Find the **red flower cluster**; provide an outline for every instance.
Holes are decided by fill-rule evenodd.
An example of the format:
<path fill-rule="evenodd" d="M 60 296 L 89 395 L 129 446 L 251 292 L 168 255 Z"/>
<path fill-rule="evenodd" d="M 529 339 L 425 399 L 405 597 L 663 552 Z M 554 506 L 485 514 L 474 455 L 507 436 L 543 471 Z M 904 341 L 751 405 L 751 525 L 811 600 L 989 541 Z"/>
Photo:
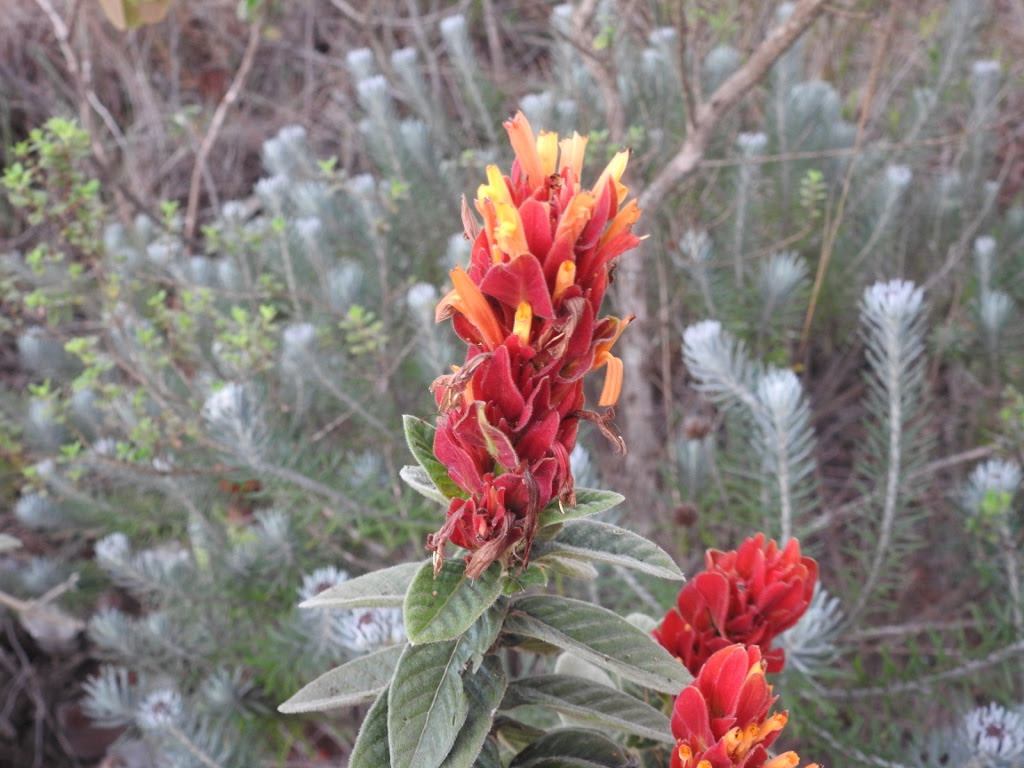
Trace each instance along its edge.
<path fill-rule="evenodd" d="M 765 677 L 765 663 L 757 646 L 732 645 L 717 651 L 706 661 L 693 683 L 681 692 L 675 703 L 671 720 L 672 734 L 678 740 L 671 759 L 671 768 L 793 768 L 799 764 L 798 755 L 791 751 L 770 759 L 767 749 L 775 740 L 788 720 L 788 712 L 781 712 L 769 715 L 769 710 L 776 700 Z M 818 768 L 813 764 L 806 768 Z"/>
<path fill-rule="evenodd" d="M 763 533 L 744 542 L 737 551 L 724 552 L 709 550 L 706 554 L 706 570 L 688 581 L 679 594 L 676 607 L 669 610 L 658 629 L 653 633 L 656 640 L 683 663 L 696 676 L 710 656 L 720 649 L 735 643 L 758 647 L 766 662 L 768 672 L 779 672 L 784 668 L 785 658 L 783 649 L 770 649 L 774 638 L 797 622 L 809 605 L 817 578 L 817 563 L 810 557 L 801 557 L 798 540 L 792 539 L 782 551 L 773 540 L 766 542 Z"/>
<path fill-rule="evenodd" d="M 575 504 L 569 453 L 575 445 L 579 418 L 591 419 L 607 429 L 609 416 L 584 411 L 583 376 L 591 370 L 608 365 L 600 406 L 613 406 L 621 390 L 622 364 L 609 350 L 632 318 L 597 317 L 617 257 L 640 242 L 631 229 L 640 212 L 635 200 L 622 206 L 627 190 L 620 182 L 629 153 L 617 153 L 590 192 L 579 184 L 587 138 L 576 135 L 559 141 L 557 134 L 543 132 L 536 138 L 521 112 L 504 124 L 516 154 L 510 177 L 503 177 L 496 165 L 487 167 L 487 183 L 479 187 L 475 206 L 483 219 L 482 229 L 466 205 L 463 216 L 467 238 L 473 241 L 469 271 L 458 267 L 450 273 L 455 288 L 438 304 L 437 321 L 452 317 L 455 331 L 469 346 L 464 366 L 437 380 L 432 387 L 441 411 L 434 444 L 435 455 L 467 497 L 452 499 L 444 526 L 427 540 L 440 562 L 446 541 L 471 551 L 466 572 L 473 579 L 520 540 L 525 542 L 520 558 L 527 561 L 540 510 L 552 499 Z"/>

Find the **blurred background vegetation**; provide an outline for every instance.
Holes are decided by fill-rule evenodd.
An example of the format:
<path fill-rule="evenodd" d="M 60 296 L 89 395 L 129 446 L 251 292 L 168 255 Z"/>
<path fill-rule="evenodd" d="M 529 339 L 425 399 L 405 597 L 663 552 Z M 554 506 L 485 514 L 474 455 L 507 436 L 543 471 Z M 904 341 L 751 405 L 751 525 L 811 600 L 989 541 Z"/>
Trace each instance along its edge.
<path fill-rule="evenodd" d="M 460 219 L 460 196 L 473 197 L 487 163 L 512 160 L 500 120 L 521 108 L 536 128 L 590 134 L 591 173 L 623 145 L 633 150 L 626 181 L 646 209 L 638 230 L 650 237 L 620 265 L 614 311 L 639 316 L 622 341 L 628 387 L 616 419 L 630 449 L 625 461 L 586 429 L 572 461 L 579 483 L 626 493 L 618 521 L 658 540 L 688 572 L 699 569 L 705 547 L 731 549 L 754 531 L 799 539 L 820 564 L 824 591 L 786 642 L 792 662 L 775 686 L 791 716 L 787 746 L 824 765 L 1018 764 L 1024 753 L 1020 463 L 1024 458 L 1024 287 L 1024 4 L 1019 0 L 756 3 L 711 0 L 544 3 L 503 0 L 389 2 L 176 0 L 162 22 L 121 32 L 91 0 L 14 0 L 0 22 L 0 254 L 0 533 L 0 668 L 0 765 L 343 765 L 362 713 L 305 719 L 277 715 L 276 705 L 321 671 L 400 634 L 390 614 L 312 615 L 295 607 L 303 596 L 376 567 L 418 558 L 442 511 L 401 484 L 398 470 L 409 461 L 400 415 L 433 413 L 428 384 L 460 356 L 449 329 L 432 323 L 450 269 L 468 256 Z M 675 587 L 609 570 L 598 581 L 558 587 L 627 613 L 639 606 L 656 619 L 673 603 Z M 766 37 L 795 19 L 811 24 L 793 45 L 753 68 Z M 737 94 L 735 73 L 755 75 Z"/>

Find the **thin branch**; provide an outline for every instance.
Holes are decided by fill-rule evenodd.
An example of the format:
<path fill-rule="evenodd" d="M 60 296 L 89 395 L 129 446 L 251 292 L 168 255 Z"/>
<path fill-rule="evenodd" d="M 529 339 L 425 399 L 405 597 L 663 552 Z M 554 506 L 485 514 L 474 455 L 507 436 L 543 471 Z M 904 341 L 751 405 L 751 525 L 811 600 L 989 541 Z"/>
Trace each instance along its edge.
<path fill-rule="evenodd" d="M 743 66 L 733 74 L 698 108 L 693 127 L 677 153 L 651 182 L 639 198 L 640 207 L 647 209 L 657 208 L 663 199 L 677 187 L 698 165 L 718 123 L 764 76 L 774 63 L 812 23 L 825 6 L 825 0 L 800 0 L 787 19 L 766 37 Z"/>
<path fill-rule="evenodd" d="M 206 133 L 197 153 L 191 176 L 184 226 L 184 236 L 187 249 L 191 250 L 191 243 L 196 227 L 200 185 L 207 158 L 211 152 L 229 111 L 238 98 L 252 68 L 261 37 L 265 15 L 264 10 L 250 26 L 248 41 L 239 67 L 229 88 L 219 103 Z"/>

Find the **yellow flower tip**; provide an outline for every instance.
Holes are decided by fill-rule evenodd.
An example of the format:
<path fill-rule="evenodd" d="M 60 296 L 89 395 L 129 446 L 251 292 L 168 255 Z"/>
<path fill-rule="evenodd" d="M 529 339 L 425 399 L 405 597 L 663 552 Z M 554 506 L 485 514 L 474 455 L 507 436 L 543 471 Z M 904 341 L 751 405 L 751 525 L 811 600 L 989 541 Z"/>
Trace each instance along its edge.
<path fill-rule="evenodd" d="M 622 360 L 605 351 L 603 363 L 607 364 L 608 368 L 606 372 L 604 384 L 599 401 L 599 406 L 604 407 L 614 406 L 620 397 L 622 388 L 624 369 Z"/>
<path fill-rule="evenodd" d="M 542 131 L 537 140 L 537 149 L 541 164 L 541 170 L 545 177 L 553 175 L 556 172 L 557 166 L 559 146 L 558 134 L 553 132 L 546 131 Z"/>
<path fill-rule="evenodd" d="M 545 177 L 541 159 L 531 126 L 523 113 L 519 110 L 512 119 L 503 123 L 508 135 L 522 172 L 526 177 L 528 186 L 534 190 L 543 183 Z"/>
<path fill-rule="evenodd" d="M 569 260 L 565 260 L 561 264 L 556 274 L 553 295 L 553 300 L 556 302 L 560 301 L 566 290 L 575 283 L 576 267 L 575 263 Z"/>
<path fill-rule="evenodd" d="M 495 164 L 486 166 L 487 184 L 479 185 L 477 196 L 478 209 L 485 201 L 490 200 L 497 205 L 501 203 L 512 204 L 511 196 L 500 169 Z"/>
<path fill-rule="evenodd" d="M 799 758 L 796 752 L 792 751 L 781 754 L 765 763 L 764 768 L 794 768 L 799 765 Z M 811 765 L 806 768 L 812 768 Z"/>
<path fill-rule="evenodd" d="M 496 225 L 493 236 L 498 246 L 513 259 L 529 250 L 521 218 L 517 208 L 510 202 L 495 202 Z"/>
<path fill-rule="evenodd" d="M 533 315 L 531 306 L 528 302 L 522 301 L 517 307 L 513 329 L 513 333 L 518 336 L 523 344 L 528 344 L 531 331 Z"/>
<path fill-rule="evenodd" d="M 688 744 L 683 743 L 679 745 L 677 750 L 682 766 L 686 768 L 691 765 L 693 758 L 693 754 L 692 750 Z"/>
<path fill-rule="evenodd" d="M 620 180 L 626 168 L 630 154 L 630 150 L 622 150 L 615 155 L 603 172 L 594 188 L 595 195 L 601 195 L 610 178 L 615 184 L 617 199 L 617 204 L 621 204 L 628 192 L 628 188 L 621 184 Z"/>
<path fill-rule="evenodd" d="M 558 169 L 558 173 L 567 167 L 571 169 L 578 181 L 581 174 L 585 151 L 589 137 L 582 136 L 578 133 L 574 132 L 572 137 L 561 140 L 560 145 L 560 159 Z"/>

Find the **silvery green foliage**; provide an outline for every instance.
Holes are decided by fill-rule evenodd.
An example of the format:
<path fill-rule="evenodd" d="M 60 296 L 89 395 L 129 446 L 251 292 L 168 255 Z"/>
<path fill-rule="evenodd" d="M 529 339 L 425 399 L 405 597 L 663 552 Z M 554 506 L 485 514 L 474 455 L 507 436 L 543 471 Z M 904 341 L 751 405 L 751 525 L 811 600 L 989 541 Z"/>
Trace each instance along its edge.
<path fill-rule="evenodd" d="M 797 623 L 779 637 L 778 642 L 785 649 L 787 670 L 791 667 L 810 677 L 827 673 L 838 656 L 837 644 L 841 637 L 841 629 L 844 617 L 838 598 L 831 596 L 819 581 L 807 610 Z"/>
<path fill-rule="evenodd" d="M 454 67 L 458 83 L 466 101 L 491 145 L 496 144 L 497 136 L 494 130 L 492 116 L 486 104 L 484 89 L 488 86 L 480 76 L 480 69 L 470 40 L 465 17 L 460 14 L 445 17 L 440 23 L 439 28 L 447 52 Z"/>
<path fill-rule="evenodd" d="M 764 508 L 779 513 L 779 535 L 783 541 L 792 536 L 800 518 L 813 506 L 815 491 L 811 476 L 815 467 L 815 440 L 811 424 L 811 410 L 799 380 L 791 370 L 765 367 L 749 358 L 744 343 L 725 331 L 718 321 L 705 321 L 687 328 L 684 333 L 683 354 L 688 370 L 698 389 L 724 408 L 737 414 L 743 422 L 754 428 L 753 450 L 759 465 L 757 475 L 761 480 Z"/>
<path fill-rule="evenodd" d="M 14 506 L 14 516 L 23 524 L 31 528 L 54 528 L 64 525 L 66 521 L 66 517 L 52 497 L 48 495 L 35 492 L 29 492 L 19 497 Z"/>
<path fill-rule="evenodd" d="M 202 415 L 210 425 L 211 433 L 225 448 L 229 453 L 235 453 L 249 463 L 258 464 L 269 438 L 269 433 L 261 403 L 251 385 L 229 382 L 208 396 L 202 407 Z"/>
<path fill-rule="evenodd" d="M 742 65 L 742 57 L 739 51 L 730 45 L 718 45 L 709 52 L 703 61 L 702 82 L 703 92 L 707 94 L 713 92 L 723 84 L 729 76 Z"/>
<path fill-rule="evenodd" d="M 37 326 L 33 326 L 18 336 L 17 345 L 19 360 L 24 369 L 32 373 L 40 379 L 47 379 L 57 381 L 64 381 L 77 372 L 79 366 L 76 358 L 65 351 L 62 343 L 48 335 L 45 330 Z"/>
<path fill-rule="evenodd" d="M 1021 468 L 1016 462 L 1005 459 L 991 459 L 975 467 L 961 492 L 960 501 L 964 510 L 971 516 L 980 516 L 991 510 L 987 508 L 990 500 L 995 502 L 995 511 L 1001 509 L 1004 513 L 1009 511 L 1010 503 L 1020 488 L 1022 477 Z"/>

